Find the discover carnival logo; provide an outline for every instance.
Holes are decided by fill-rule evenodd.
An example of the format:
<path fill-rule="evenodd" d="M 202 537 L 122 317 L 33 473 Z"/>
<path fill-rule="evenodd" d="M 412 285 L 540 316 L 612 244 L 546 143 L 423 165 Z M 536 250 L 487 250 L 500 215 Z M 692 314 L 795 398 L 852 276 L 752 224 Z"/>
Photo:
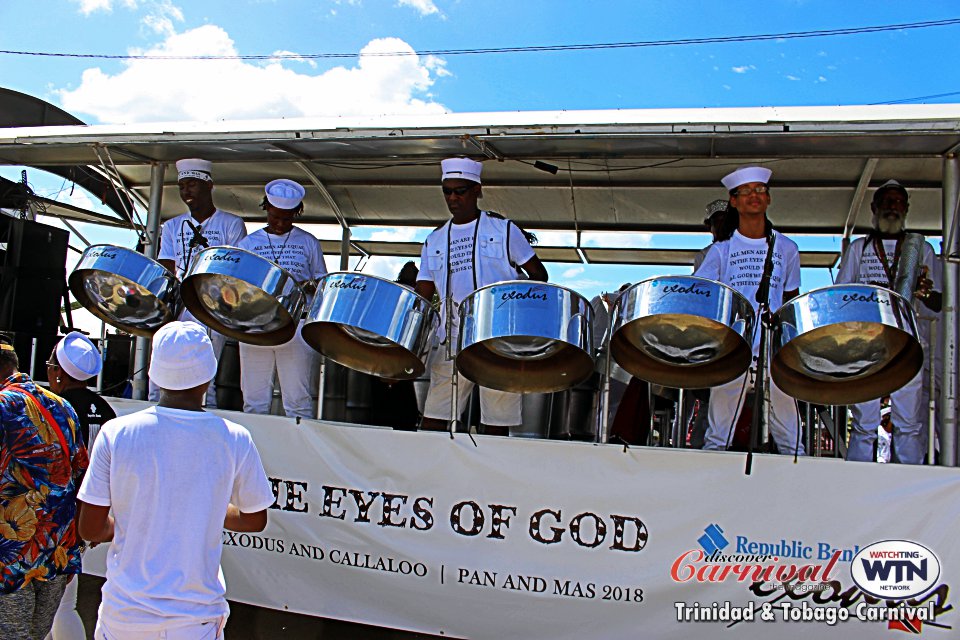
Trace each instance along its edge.
<path fill-rule="evenodd" d="M 852 557 L 855 551 L 836 549 L 826 543 L 819 543 L 815 546 L 803 544 L 803 541 L 782 539 L 776 542 L 754 542 L 743 536 L 736 536 L 736 547 L 731 551 L 726 549 L 730 543 L 724 534 L 723 529 L 716 524 L 710 524 L 698 540 L 701 548 L 688 550 L 676 558 L 671 567 L 671 578 L 678 583 L 696 582 L 709 583 L 733 581 L 740 582 L 776 581 L 822 582 L 829 581 L 836 566 L 846 554 Z"/>
<path fill-rule="evenodd" d="M 931 589 L 937 582 L 940 576 L 940 561 L 931 550 L 919 544 L 903 540 L 888 540 L 871 544 L 858 552 L 851 564 L 851 576 L 855 584 L 866 593 L 876 597 L 890 599 L 903 599 L 916 597 Z"/>

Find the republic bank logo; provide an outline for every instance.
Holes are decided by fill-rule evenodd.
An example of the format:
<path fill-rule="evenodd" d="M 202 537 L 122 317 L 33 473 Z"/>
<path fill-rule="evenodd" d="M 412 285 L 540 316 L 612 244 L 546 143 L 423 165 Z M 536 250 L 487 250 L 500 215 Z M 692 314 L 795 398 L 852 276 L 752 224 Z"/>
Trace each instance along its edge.
<path fill-rule="evenodd" d="M 700 546 L 708 556 L 714 553 L 722 550 L 728 546 L 729 542 L 723 534 L 723 530 L 716 524 L 711 524 L 705 528 L 704 533 L 697 541 Z"/>

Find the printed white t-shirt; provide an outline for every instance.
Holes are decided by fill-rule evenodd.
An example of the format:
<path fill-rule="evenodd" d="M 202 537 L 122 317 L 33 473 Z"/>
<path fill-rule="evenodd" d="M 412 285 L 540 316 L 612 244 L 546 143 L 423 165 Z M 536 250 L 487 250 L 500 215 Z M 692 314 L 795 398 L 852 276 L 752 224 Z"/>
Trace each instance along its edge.
<path fill-rule="evenodd" d="M 868 242 L 865 238 L 857 238 L 848 248 L 843 257 L 836 280 L 836 284 L 859 283 L 871 284 L 890 288 L 891 284 L 872 240 Z M 934 251 L 929 242 L 924 242 L 921 264 L 928 267 L 928 277 L 934 282 L 933 291 L 941 291 L 941 269 L 939 269 Z M 882 243 L 888 266 L 892 267 L 896 252 L 897 239 L 883 239 Z"/>
<path fill-rule="evenodd" d="M 452 299 L 458 304 L 483 284 L 479 281 L 475 286 L 474 258 L 488 264 L 493 261 L 510 261 L 517 265 L 525 264 L 533 257 L 535 253 L 521 230 L 514 224 L 509 225 L 509 236 L 510 258 L 504 257 L 495 239 L 478 236 L 479 219 L 463 224 L 450 224 L 450 286 Z M 428 264 L 427 245 L 425 242 L 421 254 L 421 265 Z M 430 273 L 422 267 L 417 280 L 431 280 Z M 440 232 L 446 234 L 446 229 L 441 227 Z M 438 277 L 446 277 L 446 273 L 441 273 Z M 439 291 L 443 286 L 436 282 Z M 473 245 L 475 237 L 477 246 Z"/>
<path fill-rule="evenodd" d="M 712 244 L 703 262 L 694 275 L 716 280 L 728 285 L 746 297 L 756 312 L 759 306 L 755 298 L 762 276 L 768 247 L 767 238 L 752 239 L 742 235 L 736 230 L 730 239 Z M 775 240 L 772 271 L 768 298 L 770 310 L 774 312 L 782 305 L 784 292 L 800 288 L 800 270 L 799 249 L 795 242 L 775 231 Z M 759 347 L 759 332 L 755 333 L 754 350 Z"/>
<path fill-rule="evenodd" d="M 176 268 L 176 276 L 182 280 L 188 268 L 187 259 L 191 260 L 206 247 L 190 247 L 190 241 L 194 236 L 194 232 L 187 220 L 192 221 L 206 239 L 210 247 L 227 245 L 236 246 L 239 241 L 246 236 L 246 229 L 242 219 L 238 216 L 218 209 L 213 215 L 202 223 L 197 222 L 189 212 L 180 215 L 165 222 L 161 228 L 161 237 L 158 260 L 174 260 Z"/>
<path fill-rule="evenodd" d="M 148 631 L 163 627 L 171 628 L 217 618 L 227 613 L 226 589 L 220 569 L 223 523 L 229 501 L 248 514 L 269 508 L 275 500 L 258 452 L 247 429 L 210 413 L 155 407 L 108 421 L 101 429 L 93 447 L 89 466 L 77 498 L 92 505 L 112 507 L 116 530 L 107 555 L 106 582 L 103 587 L 100 613 L 113 628 Z"/>
<path fill-rule="evenodd" d="M 278 235 L 268 234 L 265 228 L 260 229 L 239 241 L 237 246 L 274 262 L 292 274 L 298 282 L 319 278 L 327 273 L 322 250 L 319 240 L 309 232 L 294 226 L 288 234 Z"/>

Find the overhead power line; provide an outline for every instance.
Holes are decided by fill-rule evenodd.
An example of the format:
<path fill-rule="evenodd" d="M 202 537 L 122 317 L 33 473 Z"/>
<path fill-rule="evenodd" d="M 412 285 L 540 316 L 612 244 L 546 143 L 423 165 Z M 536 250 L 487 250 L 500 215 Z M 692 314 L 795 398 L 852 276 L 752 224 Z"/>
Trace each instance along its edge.
<path fill-rule="evenodd" d="M 641 48 L 723 43 L 797 39 L 873 33 L 950 26 L 960 24 L 960 17 L 940 20 L 899 24 L 784 33 L 647 41 L 608 43 L 479 48 L 469 49 L 444 49 L 413 51 L 367 52 L 362 55 L 373 57 L 387 57 L 439 55 L 447 56 L 487 54 L 572 51 Z M 236 60 L 331 59 L 360 57 L 360 53 L 321 53 L 309 54 L 281 53 L 264 55 L 152 55 L 86 54 L 76 53 L 0 50 L 0 54 L 53 57 L 134 60 Z"/>

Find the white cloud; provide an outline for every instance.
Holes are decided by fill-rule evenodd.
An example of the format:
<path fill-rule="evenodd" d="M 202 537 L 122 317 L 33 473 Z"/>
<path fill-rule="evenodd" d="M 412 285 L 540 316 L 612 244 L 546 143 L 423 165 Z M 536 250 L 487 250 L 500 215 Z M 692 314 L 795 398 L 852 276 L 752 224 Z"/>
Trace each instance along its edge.
<path fill-rule="evenodd" d="M 286 62 L 297 62 L 306 64 L 312 68 L 317 68 L 318 66 L 314 59 L 301 56 L 295 52 L 286 50 L 277 50 L 272 55 L 280 57 L 280 56 L 284 57 Z"/>
<path fill-rule="evenodd" d="M 440 14 L 438 7 L 434 4 L 433 0 L 398 0 L 398 6 L 405 6 L 413 8 L 423 16 L 435 14 Z"/>
<path fill-rule="evenodd" d="M 827 82 L 827 78 L 823 76 L 819 76 L 817 82 Z"/>
<path fill-rule="evenodd" d="M 77 3 L 80 12 L 85 15 L 89 15 L 97 11 L 103 11 L 108 12 L 112 11 L 113 0 L 73 0 L 76 5 Z"/>
<path fill-rule="evenodd" d="M 160 0 L 149 4 L 149 13 L 140 21 L 145 31 L 165 37 L 173 36 L 176 32 L 174 22 L 184 22 L 183 11 L 169 0 Z"/>
<path fill-rule="evenodd" d="M 380 230 L 370 233 L 370 240 L 382 242 L 408 242 L 415 241 L 420 230 L 418 227 L 407 227 L 405 228 L 399 228 L 392 230 Z"/>
<path fill-rule="evenodd" d="M 562 272 L 561 276 L 564 280 L 568 280 L 580 275 L 584 272 L 584 267 L 579 266 L 569 268 Z"/>
<path fill-rule="evenodd" d="M 592 232 L 584 234 L 582 244 L 585 247 L 618 248 L 643 248 L 652 246 L 653 242 L 653 235 L 648 233 L 626 232 Z"/>
<path fill-rule="evenodd" d="M 742 66 L 736 66 L 731 68 L 732 71 L 739 74 L 743 74 L 751 70 L 755 70 L 757 68 L 753 65 L 746 65 Z"/>
<path fill-rule="evenodd" d="M 89 114 L 102 123 L 117 123 L 198 120 L 203 121 L 314 116 L 373 115 L 415 113 L 442 113 L 446 108 L 430 97 L 429 90 L 438 76 L 447 74 L 440 60 L 422 60 L 409 44 L 398 38 L 373 39 L 362 49 L 358 60 L 350 66 L 338 66 L 316 75 L 295 72 L 285 66 L 285 61 L 258 63 L 232 59 L 218 60 L 128 60 L 121 72 L 110 74 L 97 67 L 85 70 L 76 89 L 62 89 L 58 91 L 62 106 L 69 112 Z M 147 50 L 131 50 L 132 54 L 155 56 L 237 56 L 238 52 L 228 33 L 216 25 L 205 25 L 185 32 L 169 34 L 160 45 Z M 377 56 L 389 52 L 405 52 L 400 56 Z"/>
<path fill-rule="evenodd" d="M 788 80 L 795 81 L 799 81 L 800 79 L 801 78 L 791 75 L 787 74 L 786 77 Z"/>

